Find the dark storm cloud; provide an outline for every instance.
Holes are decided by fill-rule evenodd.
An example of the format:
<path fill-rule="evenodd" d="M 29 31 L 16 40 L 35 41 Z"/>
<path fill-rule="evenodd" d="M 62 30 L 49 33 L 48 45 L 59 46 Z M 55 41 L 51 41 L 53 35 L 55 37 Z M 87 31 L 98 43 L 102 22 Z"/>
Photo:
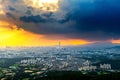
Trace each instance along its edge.
<path fill-rule="evenodd" d="M 60 4 L 60 8 L 59 12 L 55 13 L 43 13 L 40 11 L 36 11 L 33 7 L 27 6 L 23 6 L 23 5 L 21 2 L 20 5 L 22 5 L 22 8 L 18 8 L 13 6 L 12 8 L 8 8 L 12 11 L 17 10 L 20 12 L 21 10 L 21 15 L 19 12 L 19 19 L 25 24 L 19 25 L 19 26 L 24 29 L 35 33 L 44 34 L 48 35 L 49 34 L 53 34 L 55 35 L 60 34 L 63 36 L 70 38 L 81 38 L 91 40 L 102 40 L 115 39 L 120 38 L 120 4 L 119 6 L 120 1 L 118 0 L 62 0 L 64 1 Z M 12 2 L 16 2 L 20 0 L 11 0 Z M 13 17 L 12 14 L 7 14 L 8 16 Z"/>
<path fill-rule="evenodd" d="M 56 20 L 54 19 L 49 17 L 53 14 L 51 13 L 45 13 L 41 15 L 34 15 L 36 16 L 32 15 L 32 14 L 30 10 L 29 10 L 25 13 L 31 16 L 24 16 L 20 17 L 20 20 L 28 23 L 29 22 L 40 23 L 53 22 Z M 43 17 L 44 17 L 44 18 L 43 19 Z"/>
<path fill-rule="evenodd" d="M 27 10 L 26 13 L 28 15 L 32 15 L 32 12 L 29 10 Z"/>
<path fill-rule="evenodd" d="M 16 9 L 10 6 L 9 5 L 9 10 L 14 11 L 16 11 Z"/>
<path fill-rule="evenodd" d="M 26 16 L 20 17 L 20 21 L 21 20 L 25 22 L 29 22 L 40 23 L 41 22 L 42 23 L 46 22 L 46 19 L 44 19 L 39 15 L 35 15 L 37 16 L 27 16 L 29 17 Z"/>
<path fill-rule="evenodd" d="M 6 13 L 6 16 L 11 18 L 15 20 L 16 19 L 14 15 L 10 13 Z"/>
<path fill-rule="evenodd" d="M 80 37 L 90 39 L 99 39 L 97 40 L 104 39 L 102 40 L 107 39 L 115 38 L 120 38 L 120 31 L 119 33 L 120 27 L 120 7 L 118 3 L 120 2 L 120 1 L 114 0 L 115 1 L 111 0 L 100 0 L 102 1 L 97 1 L 93 3 L 95 4 L 85 4 L 80 6 L 81 8 L 82 9 L 78 9 L 74 10 L 74 12 L 70 14 L 68 14 L 67 18 L 69 19 L 67 20 L 72 20 L 76 21 L 76 23 L 73 27 L 77 30 L 75 31 L 79 34 L 73 36 L 73 37 L 77 37 L 76 38 L 80 36 Z"/>

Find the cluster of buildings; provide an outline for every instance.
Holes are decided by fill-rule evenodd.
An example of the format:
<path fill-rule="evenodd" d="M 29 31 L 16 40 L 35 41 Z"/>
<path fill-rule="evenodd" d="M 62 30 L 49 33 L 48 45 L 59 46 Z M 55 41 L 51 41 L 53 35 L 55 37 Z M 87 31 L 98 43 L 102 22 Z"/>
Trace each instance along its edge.
<path fill-rule="evenodd" d="M 24 59 L 19 62 L 21 64 L 35 64 L 40 65 L 38 64 L 42 65 L 41 64 L 50 66 L 50 70 L 70 70 L 74 71 L 78 70 L 82 71 L 83 70 L 87 71 L 88 69 L 88 71 L 103 70 L 110 70 L 112 64 L 108 63 L 110 62 L 103 64 L 104 63 L 100 63 L 102 61 L 101 56 L 105 57 L 103 58 L 105 59 L 109 59 L 107 58 L 112 59 L 113 57 L 117 58 L 116 57 L 114 53 L 111 53 L 111 51 L 106 49 L 102 49 L 98 50 L 94 49 L 86 49 L 88 48 L 84 49 L 79 47 L 61 47 L 59 42 L 59 46 L 57 48 L 55 47 L 39 47 L 23 48 L 13 49 L 15 48 L 0 49 L 0 58 L 20 58 Z M 97 63 L 99 62 L 99 66 Z M 97 64 L 97 65 L 93 65 L 93 64 Z"/>
<path fill-rule="evenodd" d="M 68 55 L 65 57 L 60 58 L 60 57 L 56 59 L 57 58 L 52 57 L 52 58 L 47 57 L 35 58 L 21 60 L 19 63 L 22 64 L 32 65 L 30 64 L 38 65 L 42 65 L 40 64 L 48 66 L 49 68 L 49 70 L 53 70 L 64 71 L 70 71 L 68 70 L 73 71 L 91 71 L 106 70 L 111 70 L 112 69 L 111 64 L 104 64 L 94 65 L 92 61 L 83 59 L 75 58 L 69 55 L 68 57 Z"/>
<path fill-rule="evenodd" d="M 78 69 L 81 71 L 90 71 L 103 70 L 111 70 L 112 68 L 111 69 L 111 64 L 100 64 L 99 66 L 95 66 L 91 64 L 91 62 L 87 60 L 87 61 L 83 63 L 83 65 Z"/>

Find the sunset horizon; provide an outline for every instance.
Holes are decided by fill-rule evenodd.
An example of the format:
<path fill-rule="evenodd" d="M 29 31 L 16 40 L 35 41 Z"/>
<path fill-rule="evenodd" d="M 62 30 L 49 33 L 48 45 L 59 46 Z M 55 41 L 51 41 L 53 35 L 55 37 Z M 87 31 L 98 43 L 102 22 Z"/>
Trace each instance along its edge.
<path fill-rule="evenodd" d="M 106 11 L 102 9 L 104 5 L 103 6 L 102 1 L 82 1 L 84 0 L 78 1 L 69 1 L 72 3 L 67 3 L 66 1 L 62 0 L 50 0 L 52 1 L 46 0 L 31 0 L 25 1 L 27 0 L 15 1 L 6 1 L 0 0 L 0 46 L 52 46 L 56 45 L 58 41 L 62 41 L 61 42 L 63 46 L 76 45 L 84 45 L 97 42 L 105 42 L 103 41 L 120 44 L 120 39 L 118 29 L 119 24 L 116 19 L 118 18 L 116 17 L 118 11 L 116 9 L 113 14 L 110 11 L 109 7 L 104 8 L 110 13 L 104 12 Z M 113 6 L 111 7 L 115 8 L 117 7 L 113 5 L 109 2 L 109 6 Z M 87 7 L 88 3 L 90 5 Z M 99 9 L 101 11 L 96 11 Z M 115 16 L 113 17 L 108 17 L 110 16 Z M 108 3 L 107 1 L 104 3 Z M 117 13 L 116 15 L 114 13 Z M 84 4 L 85 6 L 82 5 Z"/>

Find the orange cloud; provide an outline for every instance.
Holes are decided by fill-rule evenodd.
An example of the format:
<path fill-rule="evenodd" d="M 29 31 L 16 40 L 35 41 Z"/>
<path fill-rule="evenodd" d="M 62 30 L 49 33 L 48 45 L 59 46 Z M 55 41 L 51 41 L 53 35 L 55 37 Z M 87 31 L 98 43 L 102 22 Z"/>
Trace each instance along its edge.
<path fill-rule="evenodd" d="M 57 39 L 53 40 L 49 39 L 45 37 L 45 35 L 36 34 L 29 32 L 26 31 L 17 27 L 16 25 L 6 22 L 2 21 L 0 21 L 0 46 L 53 46 L 58 45 L 58 42 L 61 41 L 61 43 L 63 46 L 70 45 L 82 45 L 91 43 L 85 40 L 83 40 L 77 39 L 79 40 L 75 39 L 67 39 L 55 40 Z"/>
<path fill-rule="evenodd" d="M 118 40 L 111 40 L 111 42 L 116 44 L 120 44 L 120 39 Z"/>

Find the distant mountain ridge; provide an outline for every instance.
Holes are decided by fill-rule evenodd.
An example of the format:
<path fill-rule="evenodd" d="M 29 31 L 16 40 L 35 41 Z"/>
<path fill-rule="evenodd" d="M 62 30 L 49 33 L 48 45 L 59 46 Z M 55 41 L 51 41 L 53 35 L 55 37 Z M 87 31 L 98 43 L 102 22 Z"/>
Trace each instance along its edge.
<path fill-rule="evenodd" d="M 114 46 L 106 49 L 120 49 L 120 45 L 116 45 L 118 46 Z"/>
<path fill-rule="evenodd" d="M 96 43 L 85 45 L 81 47 L 88 48 L 120 48 L 120 44 L 114 44 L 110 42 L 96 42 Z"/>

